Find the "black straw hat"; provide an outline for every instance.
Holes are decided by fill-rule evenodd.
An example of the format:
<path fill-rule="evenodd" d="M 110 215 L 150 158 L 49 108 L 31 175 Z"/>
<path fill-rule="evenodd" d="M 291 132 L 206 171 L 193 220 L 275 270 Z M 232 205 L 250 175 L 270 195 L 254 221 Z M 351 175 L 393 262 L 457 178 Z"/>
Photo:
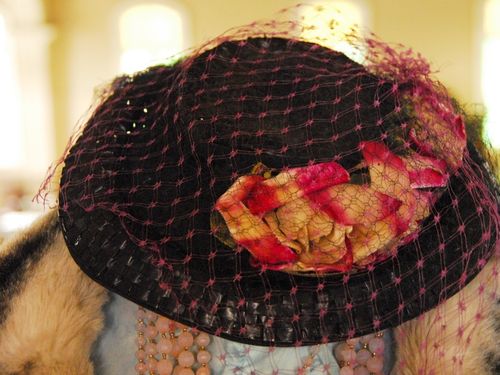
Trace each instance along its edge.
<path fill-rule="evenodd" d="M 203 331 L 237 341 L 258 345 L 294 346 L 336 341 L 396 326 L 427 311 L 462 289 L 481 269 L 497 247 L 499 236 L 498 193 L 493 176 L 475 147 L 466 143 L 462 120 L 443 88 L 429 78 L 423 61 L 368 41 L 373 59 L 360 64 L 331 49 L 296 39 L 273 36 L 225 39 L 171 66 L 156 66 L 132 76 L 117 78 L 64 159 L 59 198 L 59 217 L 70 252 L 83 271 L 103 286 L 150 310 Z M 294 207 L 302 214 L 312 207 L 309 224 L 321 214 L 328 221 L 331 248 L 319 247 L 320 240 L 312 240 L 311 225 L 306 239 L 290 237 L 285 228 L 273 230 L 271 217 L 283 224 Z M 246 216 L 230 216 L 236 206 Z M 248 223 L 258 229 L 242 230 Z M 276 247 L 262 239 L 271 238 Z M 303 184 L 298 176 L 307 175 Z"/>

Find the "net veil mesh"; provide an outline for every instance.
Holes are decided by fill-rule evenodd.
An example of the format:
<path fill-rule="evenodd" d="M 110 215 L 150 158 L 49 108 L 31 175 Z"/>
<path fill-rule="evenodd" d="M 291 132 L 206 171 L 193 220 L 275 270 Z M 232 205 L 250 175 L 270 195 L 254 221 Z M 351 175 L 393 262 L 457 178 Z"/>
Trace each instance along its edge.
<path fill-rule="evenodd" d="M 174 64 L 154 66 L 138 74 L 116 78 L 67 150 L 58 204 L 68 246 L 84 270 L 107 287 L 152 310 L 216 336 L 214 366 L 223 371 L 246 374 L 297 373 L 312 353 L 309 373 L 335 373 L 339 367 L 332 354 L 333 342 L 391 328 L 395 374 L 471 373 L 495 360 L 493 324 L 498 307 L 498 192 L 493 172 L 475 146 L 467 143 L 463 116 L 443 86 L 433 78 L 429 62 L 410 50 L 386 44 L 373 35 L 361 36 L 357 30 L 340 27 L 333 14 L 328 36 L 304 37 L 318 26 L 295 16 L 298 9 L 312 7 L 321 16 L 324 8 L 302 5 L 282 11 L 276 18 L 237 28 L 195 49 Z M 133 248 L 118 270 L 119 249 Z M 348 46 L 348 56 L 328 48 Z M 92 240 L 77 231 L 92 231 Z M 134 267 L 134 257 L 141 257 L 140 266 Z M 284 354 L 290 369 L 283 368 Z M 95 244 L 84 249 L 81 243 Z"/>

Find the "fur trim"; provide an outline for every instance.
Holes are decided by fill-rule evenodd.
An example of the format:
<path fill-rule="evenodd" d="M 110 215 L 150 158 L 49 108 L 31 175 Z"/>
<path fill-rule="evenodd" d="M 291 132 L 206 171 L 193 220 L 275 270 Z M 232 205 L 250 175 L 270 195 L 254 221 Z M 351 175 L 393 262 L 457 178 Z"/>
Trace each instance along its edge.
<path fill-rule="evenodd" d="M 392 375 L 413 375 L 417 374 L 428 375 L 457 375 L 461 374 L 476 375 L 499 374 L 500 366 L 500 302 L 499 297 L 496 293 L 500 280 L 498 274 L 500 264 L 498 258 L 493 257 L 475 279 L 468 284 L 464 289 L 441 305 L 418 318 L 404 324 L 394 330 L 397 357 Z M 479 298 L 478 294 L 480 289 L 483 289 Z M 460 329 L 464 333 L 459 335 Z"/>
<path fill-rule="evenodd" d="M 50 374 L 67 375 L 82 375 L 93 374 L 93 367 L 90 360 L 92 347 L 103 328 L 103 307 L 108 295 L 105 290 L 82 273 L 70 256 L 59 228 L 56 213 L 51 212 L 36 223 L 28 230 L 0 245 L 0 374 L 15 374 L 44 375 Z M 397 359 L 392 373 L 396 375 L 498 374 L 500 361 L 500 306 L 496 292 L 499 281 L 498 272 L 500 265 L 495 257 L 488 263 L 483 271 L 464 289 L 441 306 L 394 330 Z M 476 298 L 480 285 L 484 285 L 483 298 Z M 465 324 L 462 337 L 457 336 L 459 324 Z M 456 306 L 463 302 L 466 309 L 460 313 Z M 437 338 L 441 346 L 433 346 L 432 338 Z"/>
<path fill-rule="evenodd" d="M 3 322 L 8 311 L 9 302 L 13 295 L 17 293 L 24 281 L 24 277 L 34 266 L 39 260 L 48 246 L 53 242 L 54 238 L 58 232 L 58 223 L 55 212 L 52 212 L 33 224 L 31 228 L 0 245 L 0 324 Z"/>
<path fill-rule="evenodd" d="M 3 244 L 0 253 L 0 266 L 3 275 L 0 286 L 4 311 L 0 329 L 0 374 L 16 374 L 45 375 L 49 374 L 74 375 L 93 374 L 92 364 L 89 359 L 92 345 L 103 326 L 103 318 L 101 309 L 107 298 L 107 292 L 81 272 L 70 256 L 58 226 L 56 213 L 51 211 L 29 229 L 15 238 Z"/>

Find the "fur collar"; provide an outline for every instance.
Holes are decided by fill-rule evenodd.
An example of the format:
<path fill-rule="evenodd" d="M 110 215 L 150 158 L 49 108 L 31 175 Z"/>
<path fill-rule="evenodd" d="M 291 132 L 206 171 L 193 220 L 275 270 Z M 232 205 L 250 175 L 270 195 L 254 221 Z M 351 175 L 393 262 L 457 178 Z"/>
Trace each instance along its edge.
<path fill-rule="evenodd" d="M 98 357 L 91 355 L 93 346 L 113 344 L 103 339 L 110 336 L 102 333 L 105 326 L 103 308 L 109 296 L 105 290 L 82 273 L 70 257 L 59 229 L 56 212 L 49 212 L 29 229 L 0 245 L 0 374 L 17 374 L 44 375 L 48 374 L 71 375 L 106 374 L 110 373 Z M 461 292 L 439 307 L 395 330 L 396 360 L 392 375 L 434 374 L 438 375 L 477 374 L 500 374 L 500 307 L 496 293 L 500 280 L 498 258 L 493 258 L 477 278 Z M 455 336 L 461 322 L 468 321 L 470 317 L 477 317 L 474 324 L 462 327 L 462 337 Z M 436 348 L 428 338 L 445 337 L 443 346 Z M 473 298 L 480 288 L 484 291 L 485 298 Z M 457 310 L 457 305 L 465 301 L 466 310 Z M 107 319 L 106 330 L 117 322 Z M 92 359 L 101 362 L 101 366 L 95 367 Z M 444 315 L 448 325 L 441 324 Z"/>
<path fill-rule="evenodd" d="M 103 326 L 103 321 L 101 308 L 107 297 L 107 292 L 83 274 L 70 257 L 58 226 L 56 212 L 51 212 L 37 222 L 29 229 L 3 244 L 0 251 L 1 287 L 0 356 L 0 374 L 51 374 L 80 375 L 93 374 L 93 367 L 90 358 L 91 348 Z"/>

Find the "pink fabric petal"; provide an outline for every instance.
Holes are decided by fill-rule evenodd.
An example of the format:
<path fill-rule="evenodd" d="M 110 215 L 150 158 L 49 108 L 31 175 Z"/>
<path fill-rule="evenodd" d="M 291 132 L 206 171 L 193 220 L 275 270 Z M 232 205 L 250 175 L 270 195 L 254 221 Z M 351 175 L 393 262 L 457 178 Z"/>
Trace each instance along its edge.
<path fill-rule="evenodd" d="M 261 215 L 279 207 L 286 203 L 310 193 L 349 181 L 349 174 L 344 168 L 337 163 L 333 162 L 327 162 L 306 167 L 290 169 L 260 183 L 255 185 L 248 194 L 245 200 L 246 205 L 254 215 Z"/>
<path fill-rule="evenodd" d="M 239 243 L 244 247 L 260 262 L 264 264 L 281 264 L 292 263 L 296 261 L 298 257 L 296 253 L 288 247 L 281 244 L 274 235 L 270 234 L 259 238 L 246 240 L 240 240 Z"/>
<path fill-rule="evenodd" d="M 457 138 L 458 139 L 462 142 L 466 141 L 466 135 L 465 124 L 463 119 L 462 116 L 457 115 L 454 122 L 453 127 L 454 125 L 454 131 Z"/>
<path fill-rule="evenodd" d="M 446 176 L 432 168 L 423 169 L 409 172 L 411 183 L 412 188 L 423 188 L 438 187 L 442 187 L 446 186 L 448 179 Z"/>
<path fill-rule="evenodd" d="M 409 137 L 418 148 L 420 153 L 443 159 L 451 170 L 457 170 L 462 164 L 464 150 L 466 146 L 466 137 L 464 123 L 462 117 L 454 113 L 452 109 L 445 106 L 438 105 L 436 101 L 414 100 L 414 109 L 419 115 L 419 121 L 413 124 L 413 127 Z"/>
<path fill-rule="evenodd" d="M 386 145 L 380 142 L 369 141 L 367 142 L 361 142 L 360 145 L 364 159 L 368 166 L 377 163 L 381 163 L 387 165 L 404 173 L 406 173 L 406 168 L 405 164 L 401 158 L 388 149 Z"/>
<path fill-rule="evenodd" d="M 415 153 L 403 159 L 406 165 L 407 170 L 409 171 L 412 189 L 418 188 L 441 187 L 446 186 L 448 179 L 447 166 L 445 160 L 425 156 Z"/>
<path fill-rule="evenodd" d="M 416 132 L 414 128 L 412 128 L 409 133 L 409 137 L 412 142 L 417 148 L 419 153 L 424 155 L 433 156 L 432 146 L 418 139 Z"/>
<path fill-rule="evenodd" d="M 264 177 L 256 175 L 250 175 L 248 176 L 242 176 L 237 179 L 233 184 L 217 201 L 215 205 L 215 208 L 220 211 L 230 207 L 236 203 L 242 201 L 256 184 L 264 180 Z"/>
<path fill-rule="evenodd" d="M 397 211 L 401 205 L 401 201 L 375 190 L 368 186 L 363 186 L 351 184 L 342 184 L 308 195 L 308 198 L 321 210 L 328 214 L 334 221 L 343 225 L 347 225 L 362 224 L 366 225 L 380 220 Z"/>
<path fill-rule="evenodd" d="M 304 195 L 308 194 L 339 184 L 348 182 L 350 177 L 348 172 L 340 164 L 333 162 L 328 162 L 308 166 L 310 167 L 298 168 L 297 171 L 297 175 L 296 180 Z"/>

